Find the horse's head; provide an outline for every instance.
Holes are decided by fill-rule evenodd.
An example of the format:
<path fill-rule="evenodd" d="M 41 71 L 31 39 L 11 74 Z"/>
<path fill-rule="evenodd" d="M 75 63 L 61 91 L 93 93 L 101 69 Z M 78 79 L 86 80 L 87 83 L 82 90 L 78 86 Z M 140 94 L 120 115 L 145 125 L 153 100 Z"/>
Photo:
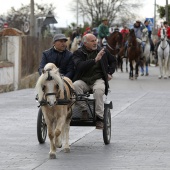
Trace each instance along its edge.
<path fill-rule="evenodd" d="M 117 32 L 113 32 L 107 39 L 107 45 L 108 49 L 111 53 L 112 54 L 114 55 L 118 53 L 120 48 L 121 48 L 122 44 L 123 37 L 121 33 L 116 31 Z"/>
<path fill-rule="evenodd" d="M 166 28 L 164 26 L 162 29 L 161 27 L 161 32 L 160 33 L 161 37 L 161 41 L 167 40 L 166 39 L 167 37 L 166 32 Z"/>
<path fill-rule="evenodd" d="M 39 78 L 37 82 L 36 87 L 38 94 L 38 99 L 40 103 L 43 101 L 50 106 L 55 106 L 53 105 L 57 104 L 57 100 L 59 99 L 61 91 L 64 91 L 64 87 L 63 82 L 61 78 L 57 67 L 51 63 L 43 67 L 46 69 L 44 69 L 42 74 Z"/>

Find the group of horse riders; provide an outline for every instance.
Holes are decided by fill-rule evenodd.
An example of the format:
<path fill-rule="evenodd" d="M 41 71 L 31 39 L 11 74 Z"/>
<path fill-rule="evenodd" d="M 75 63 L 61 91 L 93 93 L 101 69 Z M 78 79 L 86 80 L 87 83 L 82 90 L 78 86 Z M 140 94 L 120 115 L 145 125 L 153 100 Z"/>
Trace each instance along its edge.
<path fill-rule="evenodd" d="M 39 72 L 40 76 L 44 67 L 47 63 L 54 63 L 59 69 L 61 74 L 76 82 L 74 84 L 76 88 L 75 88 L 77 92 L 84 92 L 91 89 L 96 100 L 96 108 L 97 120 L 96 128 L 101 129 L 103 128 L 103 111 L 104 106 L 103 99 L 103 95 L 106 94 L 107 96 L 109 86 L 108 81 L 111 79 L 116 67 L 116 59 L 109 53 L 107 49 L 102 49 L 102 40 L 104 37 L 107 41 L 109 35 L 108 18 L 103 18 L 101 23 L 98 28 L 98 32 L 99 44 L 97 42 L 97 37 L 91 33 L 88 33 L 83 36 L 82 46 L 73 53 L 70 52 L 66 47 L 66 43 L 67 39 L 64 34 L 56 34 L 53 38 L 53 45 L 50 49 L 46 50 L 42 53 L 42 57 L 39 68 Z M 140 41 L 142 49 L 144 49 L 144 44 L 141 40 L 143 32 L 148 30 L 149 41 L 150 39 L 151 50 L 154 54 L 154 45 L 151 38 L 151 30 L 149 26 L 149 21 L 147 20 L 143 23 L 137 19 L 133 27 L 136 37 L 136 39 Z M 163 24 L 167 31 L 167 37 L 170 38 L 170 28 L 167 22 L 164 22 Z M 123 34 L 128 34 L 129 32 L 128 28 L 125 25 L 121 32 L 123 36 Z M 87 116 L 86 110 L 82 110 L 82 117 L 86 118 Z M 79 29 L 77 29 L 77 32 L 72 36 L 76 37 L 79 33 Z M 156 45 L 155 52 L 160 42 L 160 41 Z M 160 37 L 160 29 L 158 32 L 158 37 Z M 125 44 L 127 47 L 128 41 Z M 77 78 L 74 78 L 76 74 Z M 105 64 L 102 63 L 109 63 Z"/>

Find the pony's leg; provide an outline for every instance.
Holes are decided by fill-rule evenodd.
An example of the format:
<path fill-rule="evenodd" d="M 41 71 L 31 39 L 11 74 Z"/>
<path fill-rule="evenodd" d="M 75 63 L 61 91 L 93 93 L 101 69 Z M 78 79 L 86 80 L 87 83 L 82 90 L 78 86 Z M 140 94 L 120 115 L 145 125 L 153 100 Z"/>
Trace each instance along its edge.
<path fill-rule="evenodd" d="M 45 107 L 42 107 L 42 112 L 45 113 L 44 116 L 47 127 L 48 132 L 48 136 L 50 140 L 50 147 L 49 158 L 51 159 L 55 159 L 56 157 L 56 148 L 54 142 L 54 129 L 53 124 L 49 118 L 48 116 L 48 112 Z"/>
<path fill-rule="evenodd" d="M 53 127 L 52 123 L 48 124 L 47 122 L 48 135 L 50 140 L 50 147 L 49 158 L 52 159 L 56 159 L 56 147 L 54 143 L 54 138 Z"/>
<path fill-rule="evenodd" d="M 61 111 L 60 115 L 57 120 L 57 125 L 55 129 L 55 143 L 57 147 L 61 147 L 62 145 L 62 137 L 65 133 L 64 126 L 65 128 L 66 121 L 67 111 L 68 113 L 67 108 L 67 106 L 63 106 L 63 108 L 60 108 L 60 113 Z"/>
<path fill-rule="evenodd" d="M 70 120 L 66 120 L 65 129 L 65 141 L 64 150 L 66 153 L 70 152 L 69 139 L 70 123 Z"/>

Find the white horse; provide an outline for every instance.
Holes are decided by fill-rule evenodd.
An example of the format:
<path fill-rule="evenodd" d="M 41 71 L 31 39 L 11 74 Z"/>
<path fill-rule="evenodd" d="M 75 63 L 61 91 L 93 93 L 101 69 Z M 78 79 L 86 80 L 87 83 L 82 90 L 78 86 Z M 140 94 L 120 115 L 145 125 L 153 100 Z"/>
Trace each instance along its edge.
<path fill-rule="evenodd" d="M 166 29 L 164 26 L 161 30 L 161 42 L 159 46 L 157 51 L 158 55 L 158 60 L 160 71 L 160 75 L 158 77 L 160 80 L 163 76 L 165 80 L 166 78 L 167 80 L 167 73 L 169 70 L 169 57 L 170 49 L 169 45 L 167 41 Z"/>
<path fill-rule="evenodd" d="M 143 55 L 143 59 L 144 59 L 143 63 L 141 63 L 141 76 L 143 76 L 144 74 L 144 64 L 146 68 L 145 69 L 145 74 L 147 76 L 149 75 L 148 68 L 149 63 L 150 59 L 151 52 L 150 49 L 150 44 L 148 35 L 148 31 L 146 27 L 144 30 L 143 28 L 142 42 L 146 43 L 145 44 Z"/>
<path fill-rule="evenodd" d="M 71 45 L 71 49 L 70 50 L 72 53 L 77 50 L 80 46 L 81 44 L 81 36 L 76 36 L 73 41 Z"/>
<path fill-rule="evenodd" d="M 72 104 L 74 103 L 72 98 L 73 94 L 70 89 L 73 89 L 73 85 L 71 79 L 64 77 L 62 79 L 59 73 L 59 69 L 53 64 L 49 62 L 44 68 L 42 75 L 39 78 L 36 84 L 36 88 L 38 95 L 38 100 L 40 104 L 47 126 L 49 139 L 50 139 L 50 149 L 49 156 L 52 160 L 56 158 L 56 149 L 60 147 L 62 147 L 62 143 L 63 139 L 65 139 L 65 143 L 64 148 L 65 152 L 69 152 L 70 151 L 69 142 L 69 133 L 71 117 Z"/>

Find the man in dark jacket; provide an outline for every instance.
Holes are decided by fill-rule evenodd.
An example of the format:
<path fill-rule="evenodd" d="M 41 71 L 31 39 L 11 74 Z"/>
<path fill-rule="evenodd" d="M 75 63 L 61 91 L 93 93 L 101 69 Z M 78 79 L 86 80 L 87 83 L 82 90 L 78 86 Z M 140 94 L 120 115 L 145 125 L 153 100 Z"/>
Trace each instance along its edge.
<path fill-rule="evenodd" d="M 71 79 L 73 78 L 74 72 L 74 64 L 72 58 L 72 53 L 66 49 L 66 43 L 67 39 L 64 34 L 56 34 L 53 38 L 53 47 L 47 50 L 42 53 L 42 57 L 38 71 L 41 76 L 42 70 L 47 63 L 53 63 L 58 67 L 61 74 Z"/>
<path fill-rule="evenodd" d="M 108 50 L 100 49 L 97 45 L 97 41 L 96 37 L 92 34 L 86 34 L 83 38 L 83 46 L 73 53 L 73 59 L 76 69 L 76 73 L 74 79 L 73 78 L 74 83 L 74 87 L 77 94 L 82 94 L 91 90 L 93 90 L 93 94 L 95 101 L 96 99 L 95 105 L 95 109 L 97 118 L 96 123 L 96 129 L 103 129 L 103 125 L 104 105 L 103 96 L 108 94 L 108 90 L 109 86 L 108 81 L 111 80 L 113 74 L 115 70 L 116 61 L 114 56 L 111 55 Z M 83 105 L 81 105 L 82 111 L 82 119 L 88 119 L 88 114 L 86 108 L 83 108 Z"/>

